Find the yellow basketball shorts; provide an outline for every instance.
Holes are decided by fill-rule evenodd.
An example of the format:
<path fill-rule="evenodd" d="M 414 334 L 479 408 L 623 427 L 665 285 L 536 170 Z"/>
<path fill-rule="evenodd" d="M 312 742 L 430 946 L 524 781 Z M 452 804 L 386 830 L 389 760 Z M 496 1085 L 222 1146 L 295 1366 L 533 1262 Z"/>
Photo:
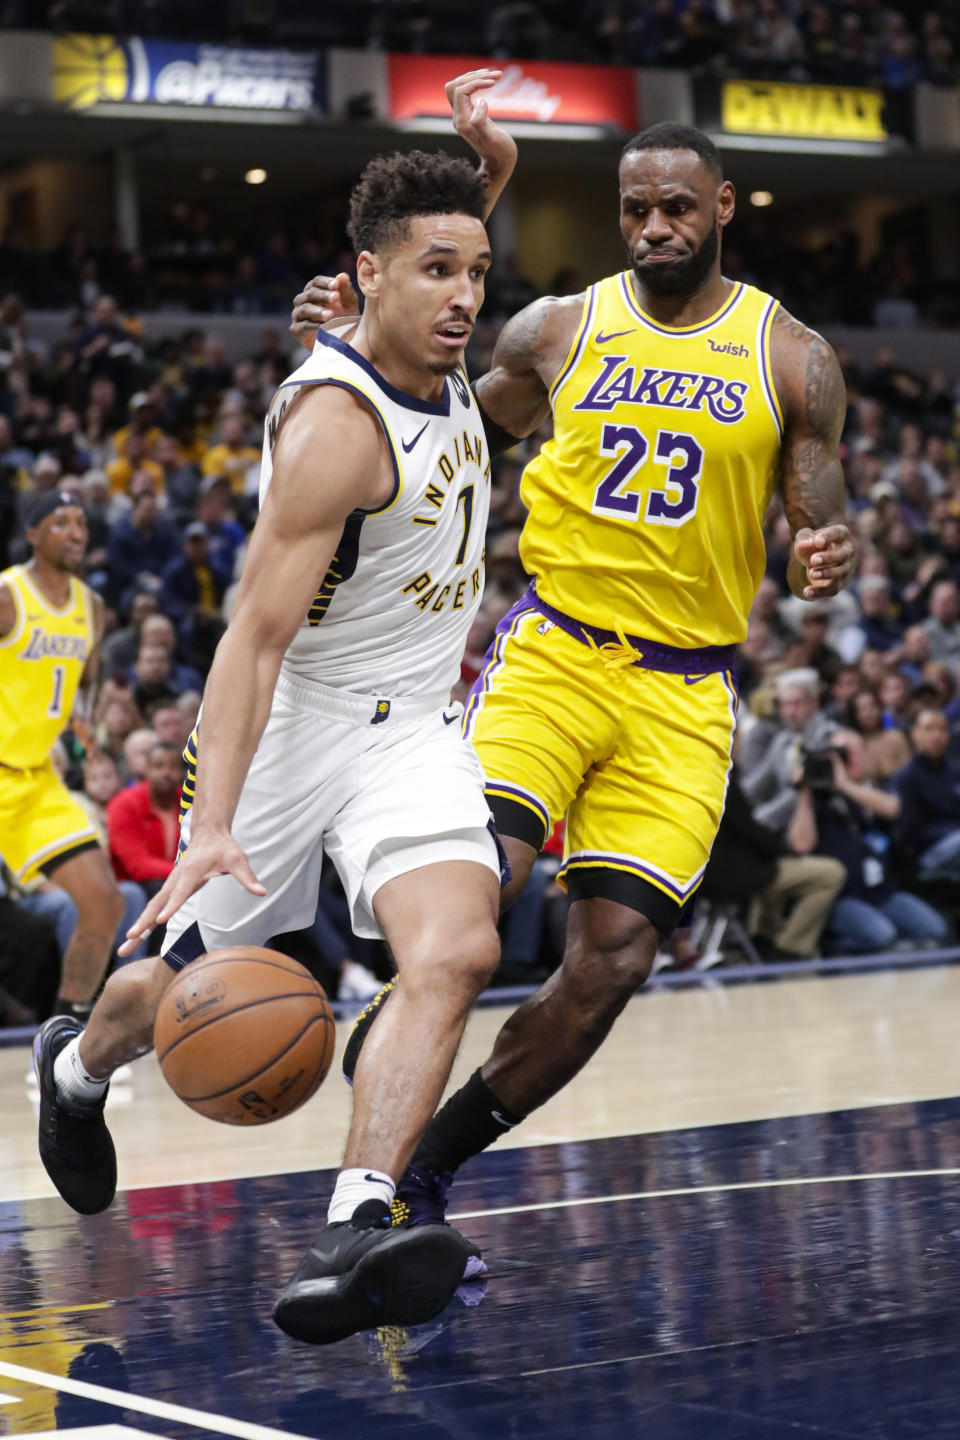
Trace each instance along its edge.
<path fill-rule="evenodd" d="M 42 766 L 25 770 L 17 770 L 0 765 L 0 854 L 17 879 L 21 881 L 33 879 L 40 873 L 51 873 L 74 854 L 99 843 L 97 831 L 84 811 L 60 779 L 51 761 Z"/>
<path fill-rule="evenodd" d="M 576 639 L 523 601 L 504 619 L 465 708 L 464 731 L 475 747 L 487 777 L 486 794 L 500 831 L 540 848 L 555 822 L 566 814 L 565 852 L 560 877 L 572 899 L 600 895 L 641 911 L 665 934 L 674 928 L 682 908 L 700 883 L 723 812 L 737 705 L 735 683 L 729 670 L 695 674 L 668 673 L 634 664 L 623 646 L 618 656 Z"/>

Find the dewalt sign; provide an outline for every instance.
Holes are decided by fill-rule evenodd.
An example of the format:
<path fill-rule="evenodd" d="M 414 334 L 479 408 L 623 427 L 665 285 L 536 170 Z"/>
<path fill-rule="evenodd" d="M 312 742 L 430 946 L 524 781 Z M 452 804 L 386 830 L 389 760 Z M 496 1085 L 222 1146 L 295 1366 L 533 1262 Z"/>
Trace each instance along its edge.
<path fill-rule="evenodd" d="M 721 126 L 726 133 L 801 139 L 882 143 L 889 139 L 884 121 L 885 94 L 879 89 L 782 83 L 776 82 L 731 80 L 723 83 L 721 95 Z"/>

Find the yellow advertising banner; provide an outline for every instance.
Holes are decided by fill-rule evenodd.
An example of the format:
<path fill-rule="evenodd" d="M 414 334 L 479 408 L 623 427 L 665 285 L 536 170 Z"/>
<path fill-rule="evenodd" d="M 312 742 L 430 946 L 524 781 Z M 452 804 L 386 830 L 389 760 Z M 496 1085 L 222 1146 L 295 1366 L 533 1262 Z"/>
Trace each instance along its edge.
<path fill-rule="evenodd" d="M 721 126 L 727 133 L 874 143 L 884 143 L 889 137 L 883 118 L 885 95 L 877 89 L 783 83 L 779 82 L 730 80 L 723 83 L 721 98 Z"/>

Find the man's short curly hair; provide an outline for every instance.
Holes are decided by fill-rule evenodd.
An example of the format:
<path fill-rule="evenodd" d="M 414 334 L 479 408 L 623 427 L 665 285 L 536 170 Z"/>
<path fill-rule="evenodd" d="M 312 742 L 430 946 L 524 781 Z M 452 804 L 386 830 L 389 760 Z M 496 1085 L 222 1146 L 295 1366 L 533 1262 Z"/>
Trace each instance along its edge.
<path fill-rule="evenodd" d="M 486 190 L 482 176 L 467 160 L 442 152 L 430 153 L 416 150 L 405 154 L 397 152 L 376 157 L 366 166 L 350 197 L 347 231 L 355 251 L 379 252 L 405 240 L 409 234 L 409 221 L 415 216 L 462 213 L 483 220 L 486 201 Z"/>

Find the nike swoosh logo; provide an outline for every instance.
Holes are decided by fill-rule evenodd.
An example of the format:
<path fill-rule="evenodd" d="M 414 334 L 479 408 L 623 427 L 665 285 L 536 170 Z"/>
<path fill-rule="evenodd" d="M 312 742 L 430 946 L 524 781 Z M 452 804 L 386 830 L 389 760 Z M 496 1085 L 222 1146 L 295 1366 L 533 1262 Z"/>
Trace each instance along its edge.
<path fill-rule="evenodd" d="M 615 332 L 605 335 L 601 332 L 597 332 L 595 339 L 595 343 L 599 345 L 603 345 L 615 339 L 635 332 L 636 326 L 621 332 Z"/>
<path fill-rule="evenodd" d="M 386 1182 L 382 1176 L 376 1176 L 368 1172 L 364 1176 L 364 1182 L 384 1185 Z"/>
<path fill-rule="evenodd" d="M 493 1108 L 490 1113 L 497 1123 L 506 1128 L 514 1128 L 515 1122 L 507 1121 L 500 1112 Z"/>
<path fill-rule="evenodd" d="M 407 454 L 413 449 L 429 425 L 429 421 L 427 421 L 418 433 L 410 441 L 402 440 L 402 448 Z"/>
<path fill-rule="evenodd" d="M 456 713 L 450 716 L 449 716 L 444 712 L 442 717 L 445 724 L 449 725 L 460 719 L 460 715 Z"/>
<path fill-rule="evenodd" d="M 690 675 L 688 674 L 684 675 L 685 685 L 690 686 L 699 683 L 709 675 L 716 672 L 705 672 L 702 674 Z"/>

